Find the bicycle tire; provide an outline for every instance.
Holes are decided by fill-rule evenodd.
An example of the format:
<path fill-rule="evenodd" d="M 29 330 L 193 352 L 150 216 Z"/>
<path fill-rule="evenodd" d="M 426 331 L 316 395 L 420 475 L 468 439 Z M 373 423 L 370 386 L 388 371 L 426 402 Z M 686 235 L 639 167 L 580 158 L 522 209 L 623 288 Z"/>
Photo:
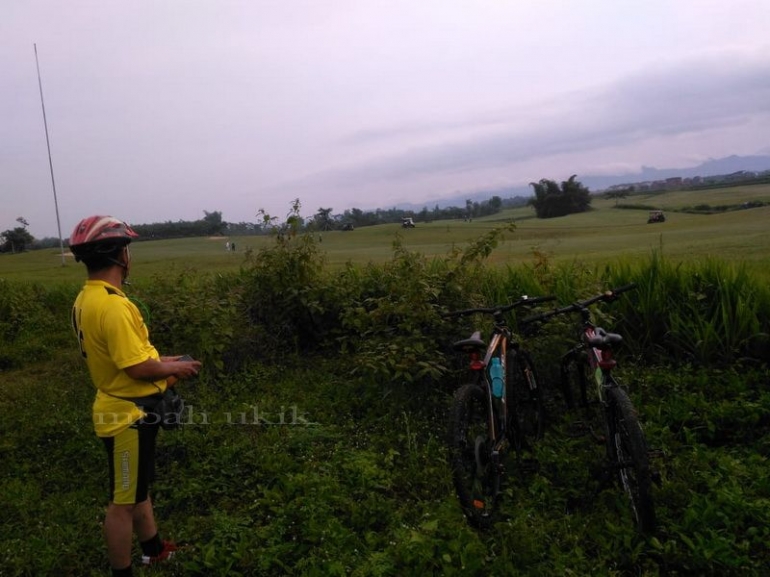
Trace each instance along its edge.
<path fill-rule="evenodd" d="M 626 392 L 617 386 L 606 391 L 609 405 L 608 420 L 609 433 L 607 447 L 611 463 L 617 468 L 617 479 L 630 501 L 632 511 L 637 528 L 642 533 L 649 534 L 654 532 L 656 525 L 656 518 L 652 494 L 652 478 L 646 441 L 636 410 Z"/>
<path fill-rule="evenodd" d="M 509 355 L 508 366 L 508 386 L 507 397 L 510 409 L 510 424 L 509 429 L 513 434 L 512 442 L 517 450 L 528 449 L 532 450 L 534 443 L 543 438 L 545 426 L 545 414 L 540 381 L 532 358 L 528 351 L 519 350 Z"/>
<path fill-rule="evenodd" d="M 498 510 L 501 472 L 495 464 L 490 461 L 488 399 L 487 393 L 482 387 L 472 384 L 466 384 L 457 389 L 454 395 L 450 416 L 449 431 L 450 464 L 455 490 L 464 514 L 471 525 L 480 529 L 487 529 L 494 523 Z"/>

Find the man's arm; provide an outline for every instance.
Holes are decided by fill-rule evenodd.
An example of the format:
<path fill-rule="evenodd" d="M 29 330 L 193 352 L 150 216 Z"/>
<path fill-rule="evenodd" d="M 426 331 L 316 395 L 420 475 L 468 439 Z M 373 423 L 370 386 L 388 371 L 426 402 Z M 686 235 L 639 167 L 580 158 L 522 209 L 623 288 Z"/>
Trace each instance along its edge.
<path fill-rule="evenodd" d="M 197 375 L 202 365 L 200 361 L 195 360 L 189 361 L 147 359 L 141 363 L 124 368 L 127 375 L 133 379 L 147 381 L 155 381 L 169 378 L 173 376 L 179 379 L 189 378 Z M 163 357 L 166 359 L 179 357 Z"/>

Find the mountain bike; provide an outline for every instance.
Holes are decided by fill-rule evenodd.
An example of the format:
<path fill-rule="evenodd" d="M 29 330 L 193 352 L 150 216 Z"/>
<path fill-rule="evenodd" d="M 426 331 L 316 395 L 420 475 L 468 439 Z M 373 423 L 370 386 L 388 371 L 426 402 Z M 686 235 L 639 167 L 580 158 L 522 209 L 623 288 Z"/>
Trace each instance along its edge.
<path fill-rule="evenodd" d="M 593 323 L 590 307 L 597 303 L 615 301 L 619 295 L 637 287 L 632 283 L 554 310 L 530 316 L 521 322 L 533 327 L 557 315 L 576 313 L 580 315 L 580 341 L 562 357 L 560 364 L 561 388 L 569 409 L 576 409 L 575 392 L 579 395 L 577 405 L 584 412 L 585 420 L 576 422 L 578 426 L 605 446 L 605 464 L 600 475 L 598 493 L 614 480 L 618 482 L 627 496 L 637 529 L 643 533 L 651 533 L 655 530 L 656 518 L 651 488 L 655 477 L 650 465 L 650 453 L 637 412 L 626 391 L 611 372 L 616 365 L 612 350 L 623 341 L 621 335 L 609 332 Z M 591 424 L 597 413 L 603 429 L 601 433 L 594 431 Z M 588 387 L 589 382 L 593 382 L 594 387 Z"/>
<path fill-rule="evenodd" d="M 481 529 L 490 527 L 498 512 L 505 457 L 511 445 L 519 452 L 528 448 L 544 434 L 544 411 L 536 370 L 530 354 L 522 348 L 519 340 L 506 320 L 507 313 L 517 307 L 532 306 L 556 299 L 552 296 L 529 298 L 525 296 L 510 304 L 454 311 L 442 315 L 447 318 L 479 314 L 492 316 L 493 326 L 488 345 L 481 337 L 481 331 L 476 331 L 468 338 L 455 342 L 452 348 L 468 355 L 470 382 L 461 386 L 455 391 L 449 417 L 449 455 L 453 481 L 462 510 L 471 525 Z"/>

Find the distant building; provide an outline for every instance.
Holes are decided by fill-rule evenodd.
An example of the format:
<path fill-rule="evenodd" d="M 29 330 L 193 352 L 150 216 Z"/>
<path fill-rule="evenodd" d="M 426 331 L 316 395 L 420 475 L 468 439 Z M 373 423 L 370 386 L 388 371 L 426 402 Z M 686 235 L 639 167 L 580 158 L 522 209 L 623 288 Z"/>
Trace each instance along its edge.
<path fill-rule="evenodd" d="M 647 192 L 651 193 L 668 190 L 679 190 L 687 188 L 697 188 L 705 186 L 714 186 L 747 183 L 770 177 L 770 170 L 760 171 L 741 170 L 733 173 L 706 176 L 674 177 L 663 180 L 645 181 L 612 185 L 600 192 L 610 192 L 622 190 L 632 190 L 636 192 Z"/>

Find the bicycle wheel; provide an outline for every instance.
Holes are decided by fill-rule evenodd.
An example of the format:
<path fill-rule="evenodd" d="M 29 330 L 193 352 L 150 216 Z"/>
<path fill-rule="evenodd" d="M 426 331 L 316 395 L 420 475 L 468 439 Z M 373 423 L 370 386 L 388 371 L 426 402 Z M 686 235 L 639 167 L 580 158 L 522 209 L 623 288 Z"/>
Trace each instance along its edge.
<path fill-rule="evenodd" d="M 486 392 L 481 386 L 466 384 L 459 388 L 455 393 L 451 410 L 449 433 L 450 463 L 454 485 L 462 509 L 470 524 L 475 527 L 485 529 L 491 526 L 498 508 L 498 498 L 501 472 L 497 463 L 491 462 L 490 447 L 488 397 Z"/>
<path fill-rule="evenodd" d="M 543 437 L 545 416 L 541 389 L 535 367 L 530 354 L 526 351 L 520 350 L 509 355 L 508 370 L 508 387 L 507 396 L 510 409 L 510 417 L 511 421 L 509 430 L 513 432 L 513 443 L 517 450 L 524 449 L 531 449 L 534 443 Z"/>
<path fill-rule="evenodd" d="M 617 478 L 629 498 L 635 522 L 639 531 L 643 533 L 651 533 L 655 530 L 656 519 L 651 490 L 652 481 L 646 442 L 636 411 L 626 392 L 617 386 L 606 391 L 609 405 L 609 437 L 607 447 L 611 463 L 617 468 Z"/>

